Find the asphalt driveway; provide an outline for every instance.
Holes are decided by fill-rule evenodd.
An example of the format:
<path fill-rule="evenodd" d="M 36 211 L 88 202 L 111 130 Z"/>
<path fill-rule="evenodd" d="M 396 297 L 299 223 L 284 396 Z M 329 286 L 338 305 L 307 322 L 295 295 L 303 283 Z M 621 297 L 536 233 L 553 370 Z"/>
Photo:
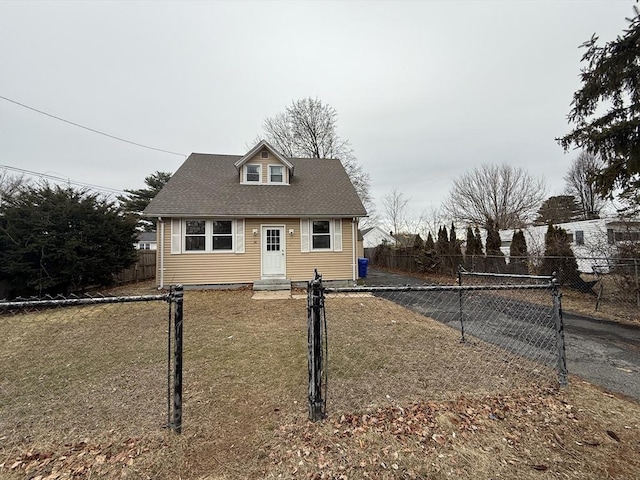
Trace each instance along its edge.
<path fill-rule="evenodd" d="M 568 371 L 604 388 L 640 400 L 640 328 L 586 317 L 564 312 L 565 336 Z M 549 307 L 542 307 L 524 302 L 510 302 L 508 308 L 501 307 L 499 316 L 491 306 L 493 301 L 499 299 L 484 291 L 481 296 L 475 296 L 475 304 L 466 306 L 465 311 L 472 312 L 464 322 L 471 328 L 482 325 L 482 329 L 472 333 L 488 341 L 512 349 L 533 358 L 553 361 L 554 349 L 548 340 L 553 328 Z M 426 298 L 424 292 L 395 292 L 391 295 L 380 293 L 386 298 L 459 330 L 460 326 L 458 295 L 454 292 L 441 292 Z M 369 268 L 368 276 L 361 283 L 371 286 L 423 285 L 423 281 L 413 277 Z M 536 351 L 519 350 L 523 345 L 514 344 L 517 332 L 524 328 L 531 332 L 528 336 Z"/>

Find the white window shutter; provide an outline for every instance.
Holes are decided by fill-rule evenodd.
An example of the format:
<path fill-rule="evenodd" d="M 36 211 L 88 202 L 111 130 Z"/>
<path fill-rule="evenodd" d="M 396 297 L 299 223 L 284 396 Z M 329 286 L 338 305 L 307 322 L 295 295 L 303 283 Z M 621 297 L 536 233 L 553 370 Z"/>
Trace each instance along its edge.
<path fill-rule="evenodd" d="M 235 243 L 236 241 L 235 252 L 238 253 L 245 253 L 245 224 L 244 219 L 236 219 L 236 236 Z"/>
<path fill-rule="evenodd" d="M 309 235 L 309 219 L 300 219 L 300 234 L 301 248 L 301 252 L 310 252 Z"/>
<path fill-rule="evenodd" d="M 334 219 L 334 246 L 333 250 L 337 252 L 342 252 L 342 219 Z"/>
<path fill-rule="evenodd" d="M 182 221 L 178 218 L 171 218 L 171 254 L 177 254 L 181 253 L 181 242 L 182 238 L 181 231 L 181 227 Z"/>

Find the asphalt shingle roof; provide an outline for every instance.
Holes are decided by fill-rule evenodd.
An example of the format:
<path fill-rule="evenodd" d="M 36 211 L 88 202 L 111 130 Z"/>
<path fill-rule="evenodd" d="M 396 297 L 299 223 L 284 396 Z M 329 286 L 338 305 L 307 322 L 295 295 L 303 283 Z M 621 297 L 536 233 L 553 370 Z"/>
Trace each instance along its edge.
<path fill-rule="evenodd" d="M 233 164 L 243 156 L 203 154 L 192 153 L 143 212 L 149 216 L 354 216 L 366 216 L 365 209 L 339 160 L 327 159 L 287 159 L 294 165 L 294 172 L 289 185 L 248 185 L 239 183 L 239 174 Z"/>

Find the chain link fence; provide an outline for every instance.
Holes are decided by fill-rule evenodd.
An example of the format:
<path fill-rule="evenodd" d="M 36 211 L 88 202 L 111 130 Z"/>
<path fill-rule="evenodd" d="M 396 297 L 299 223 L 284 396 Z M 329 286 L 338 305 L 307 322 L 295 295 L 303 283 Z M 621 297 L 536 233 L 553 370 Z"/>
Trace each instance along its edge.
<path fill-rule="evenodd" d="M 509 274 L 548 275 L 555 271 L 567 299 L 566 305 L 570 310 L 602 319 L 640 321 L 640 258 L 587 257 L 583 256 L 569 257 L 530 256 L 526 257 L 445 255 L 409 249 L 386 249 L 377 251 L 374 249 L 370 254 L 370 266 L 391 269 L 427 277 L 438 283 L 453 283 L 456 278 L 458 265 L 462 265 L 467 271 Z"/>
<path fill-rule="evenodd" d="M 317 305 L 316 315 L 309 309 L 309 330 L 316 332 L 309 342 L 310 404 L 321 400 L 329 412 L 371 408 L 389 403 L 400 404 L 421 400 L 451 399 L 461 395 L 483 395 L 535 385 L 566 384 L 567 376 L 559 289 L 550 278 L 526 278 L 522 275 L 517 284 L 502 284 L 449 286 L 433 285 L 375 286 L 339 288 L 324 288 L 317 279 L 309 285 L 309 306 Z M 322 353 L 323 368 L 318 367 L 318 355 L 312 358 L 311 351 Z M 318 380 L 323 380 L 323 372 L 329 385 L 318 386 Z M 319 319 L 321 325 L 314 328 L 313 322 Z M 324 341 L 314 349 L 312 342 Z M 315 386 L 311 388 L 312 370 Z M 326 327 L 325 336 L 318 336 Z M 325 397 L 314 396 L 314 392 Z"/>
<path fill-rule="evenodd" d="M 173 365 L 172 321 L 177 322 L 182 309 L 181 289 L 166 294 L 29 299 L 0 302 L 0 328 L 3 332 L 0 351 L 0 450 L 4 458 L 14 458 L 27 449 L 42 448 L 52 444 L 72 445 L 106 442 L 111 438 L 134 438 L 165 426 L 180 431 L 175 408 L 171 417 L 171 400 L 181 392 L 175 383 L 180 369 Z"/>

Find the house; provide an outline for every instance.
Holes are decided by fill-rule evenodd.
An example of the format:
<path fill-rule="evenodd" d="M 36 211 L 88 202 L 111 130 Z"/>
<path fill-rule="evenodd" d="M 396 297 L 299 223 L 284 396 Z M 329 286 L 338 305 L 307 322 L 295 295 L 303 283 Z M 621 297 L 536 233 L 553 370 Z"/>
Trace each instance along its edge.
<path fill-rule="evenodd" d="M 137 250 L 157 250 L 157 237 L 156 232 L 140 232 L 137 236 L 137 240 L 134 246 Z"/>
<path fill-rule="evenodd" d="M 371 227 L 361 230 L 361 232 L 363 239 L 363 244 L 364 248 L 373 248 L 377 246 L 385 243 L 391 245 L 395 245 L 395 240 L 392 235 L 384 230 L 378 226 Z"/>
<path fill-rule="evenodd" d="M 615 217 L 604 218 L 562 223 L 555 225 L 562 228 L 567 232 L 572 250 L 577 259 L 578 267 L 581 272 L 591 273 L 594 268 L 604 270 L 608 268 L 611 259 L 616 252 L 616 247 L 623 242 L 640 242 L 640 219 L 622 219 Z M 523 229 L 529 252 L 540 256 L 544 254 L 545 243 L 546 225 L 530 226 Z M 501 251 L 508 257 L 514 230 L 501 230 L 500 234 L 501 240 Z M 486 242 L 486 233 L 484 233 L 482 242 Z"/>
<path fill-rule="evenodd" d="M 157 279 L 160 287 L 170 284 L 198 285 L 245 284 L 263 284 L 270 281 L 305 282 L 312 278 L 315 268 L 329 281 L 354 281 L 357 277 L 357 227 L 359 218 L 366 216 L 366 211 L 340 161 L 329 159 L 289 158 L 283 156 L 263 140 L 244 155 L 191 154 L 144 211 L 145 215 L 157 219 L 158 257 Z"/>
<path fill-rule="evenodd" d="M 393 236 L 396 247 L 406 248 L 410 248 L 423 245 L 424 242 L 419 234 L 398 233 Z"/>

